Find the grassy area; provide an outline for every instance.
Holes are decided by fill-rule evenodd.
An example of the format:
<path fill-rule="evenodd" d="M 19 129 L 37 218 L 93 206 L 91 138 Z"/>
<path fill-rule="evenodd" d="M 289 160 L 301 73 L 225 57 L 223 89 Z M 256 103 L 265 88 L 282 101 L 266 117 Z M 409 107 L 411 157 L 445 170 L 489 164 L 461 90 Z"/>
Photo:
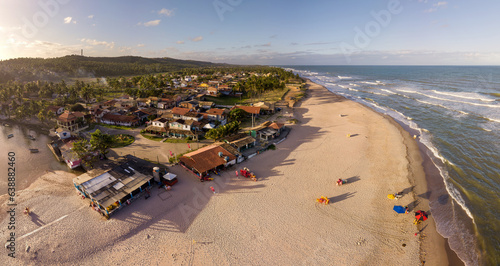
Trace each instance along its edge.
<path fill-rule="evenodd" d="M 218 97 L 209 96 L 205 96 L 206 100 L 206 101 L 210 101 L 215 103 L 217 105 L 234 105 L 240 102 L 241 102 L 239 98 L 235 97 L 222 96 Z"/>
<path fill-rule="evenodd" d="M 109 128 L 114 129 L 131 130 L 135 128 L 136 127 L 129 127 L 123 126 L 111 125 L 100 123 L 98 125 Z"/>
<path fill-rule="evenodd" d="M 268 102 L 275 102 L 281 100 L 285 94 L 290 90 L 288 88 L 284 90 L 278 90 L 268 91 L 260 95 L 253 97 L 243 97 L 240 101 L 240 99 L 235 97 L 219 96 L 221 97 L 206 96 L 206 101 L 211 101 L 218 105 L 228 105 L 243 104 L 247 104 L 259 102 L 263 101 Z"/>
<path fill-rule="evenodd" d="M 119 134 L 121 135 L 112 135 L 113 139 L 113 143 L 111 147 L 112 148 L 116 148 L 123 147 L 127 146 L 131 144 L 135 141 L 135 138 L 133 136 L 124 134 Z"/>
<path fill-rule="evenodd" d="M 164 137 L 160 137 L 155 135 L 153 135 L 146 133 L 141 133 L 141 135 L 145 138 L 155 141 L 162 141 L 160 140 L 164 139 Z"/>
<path fill-rule="evenodd" d="M 164 142 L 173 143 L 192 143 L 195 141 L 188 139 L 181 139 L 173 138 L 169 138 Z"/>
<path fill-rule="evenodd" d="M 247 98 L 243 100 L 242 99 L 242 103 L 247 104 L 259 102 L 263 101 L 266 102 L 275 102 L 281 100 L 286 93 L 287 93 L 289 89 L 283 89 L 285 90 L 280 90 L 268 91 L 260 95 L 251 98 Z"/>

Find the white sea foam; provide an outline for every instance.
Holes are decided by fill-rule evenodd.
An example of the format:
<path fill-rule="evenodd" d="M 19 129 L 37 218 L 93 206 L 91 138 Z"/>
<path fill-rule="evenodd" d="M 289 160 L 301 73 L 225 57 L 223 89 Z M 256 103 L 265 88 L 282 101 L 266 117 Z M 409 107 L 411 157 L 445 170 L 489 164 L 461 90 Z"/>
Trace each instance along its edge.
<path fill-rule="evenodd" d="M 340 87 L 344 89 L 348 87 L 347 86 L 341 85 L 337 85 Z"/>
<path fill-rule="evenodd" d="M 416 91 L 404 90 L 398 89 L 398 91 L 409 93 L 417 94 L 422 95 L 426 97 L 443 101 L 453 102 L 466 104 L 470 105 L 481 106 L 491 108 L 500 108 L 500 105 L 495 105 L 485 104 L 475 103 L 463 101 L 456 100 L 444 98 L 442 98 L 434 96 L 420 92 Z"/>
<path fill-rule="evenodd" d="M 355 87 L 360 86 L 354 83 L 349 83 L 350 86 L 354 86 Z"/>
<path fill-rule="evenodd" d="M 372 85 L 384 85 L 382 83 L 376 82 L 371 82 L 363 81 L 365 82 L 360 82 L 362 83 Z"/>
<path fill-rule="evenodd" d="M 473 93 L 461 92 L 459 93 L 445 92 L 434 90 L 432 91 L 437 94 L 445 95 L 458 98 L 467 99 L 478 100 L 486 102 L 492 102 L 496 101 L 495 99 L 485 98 L 479 97 L 477 94 Z M 466 96 L 469 95 L 471 96 Z"/>
<path fill-rule="evenodd" d="M 348 88 L 348 90 L 355 91 L 359 91 L 359 90 L 352 88 Z"/>
<path fill-rule="evenodd" d="M 500 123 L 500 119 L 496 119 L 487 117 L 484 117 L 490 121 L 498 123 Z"/>
<path fill-rule="evenodd" d="M 346 76 L 338 76 L 339 79 L 352 79 L 352 77 Z"/>
<path fill-rule="evenodd" d="M 390 90 L 386 89 L 381 89 L 381 91 L 384 91 L 391 94 L 398 94 Z"/>

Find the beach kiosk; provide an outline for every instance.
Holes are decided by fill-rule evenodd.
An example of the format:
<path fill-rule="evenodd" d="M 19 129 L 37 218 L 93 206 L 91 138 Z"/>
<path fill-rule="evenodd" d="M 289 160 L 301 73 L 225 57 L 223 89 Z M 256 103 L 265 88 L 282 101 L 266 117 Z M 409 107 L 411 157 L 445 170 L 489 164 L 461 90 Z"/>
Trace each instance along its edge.
<path fill-rule="evenodd" d="M 102 215 L 108 218 L 111 214 L 129 204 L 146 193 L 147 189 L 150 189 L 154 182 L 154 178 L 151 174 L 151 168 L 150 163 L 128 154 L 124 159 L 114 163 L 105 169 L 95 169 L 79 176 L 73 179 L 73 183 L 78 193 L 83 199 L 88 198 L 91 202 L 91 206 Z"/>
<path fill-rule="evenodd" d="M 176 175 L 172 173 L 167 173 L 161 178 L 161 182 L 165 185 L 168 186 L 172 186 L 178 182 L 177 175 Z"/>

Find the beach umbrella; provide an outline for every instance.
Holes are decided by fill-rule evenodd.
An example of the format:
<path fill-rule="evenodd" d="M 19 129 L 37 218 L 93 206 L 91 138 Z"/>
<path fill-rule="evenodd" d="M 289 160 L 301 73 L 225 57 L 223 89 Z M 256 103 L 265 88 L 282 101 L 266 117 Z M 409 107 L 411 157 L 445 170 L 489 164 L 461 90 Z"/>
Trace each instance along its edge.
<path fill-rule="evenodd" d="M 393 210 L 398 213 L 400 214 L 404 214 L 406 211 L 406 210 L 403 206 L 395 205 L 394 204 Z"/>
<path fill-rule="evenodd" d="M 428 216 L 426 212 L 420 210 L 415 213 L 415 219 L 420 221 L 424 221 L 427 220 Z"/>

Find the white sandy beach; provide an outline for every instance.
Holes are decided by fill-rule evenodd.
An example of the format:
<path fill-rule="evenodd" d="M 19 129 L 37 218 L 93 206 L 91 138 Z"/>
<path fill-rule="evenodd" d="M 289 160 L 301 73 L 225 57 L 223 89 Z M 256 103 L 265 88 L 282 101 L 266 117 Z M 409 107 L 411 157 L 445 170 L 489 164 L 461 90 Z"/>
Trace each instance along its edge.
<path fill-rule="evenodd" d="M 424 234 L 435 235 L 431 225 L 417 237 L 412 214 L 396 214 L 392 209 L 394 204 L 405 206 L 415 201 L 411 186 L 425 191 L 425 182 L 411 184 L 410 180 L 423 180 L 420 155 L 410 136 L 381 115 L 359 104 L 334 95 L 311 82 L 308 96 L 295 110 L 294 116 L 301 122 L 297 125 L 286 125 L 293 128 L 287 139 L 278 145 L 276 150 L 265 152 L 229 169 L 214 181 L 203 183 L 179 166 L 170 167 L 170 171 L 178 175 L 179 181 L 170 192 L 154 188 L 150 200 L 140 199 L 107 220 L 88 207 L 88 202 L 78 197 L 72 184 L 73 175 L 63 172 L 48 173 L 17 196 L 16 259 L 8 258 L 6 249 L 3 254 L 6 265 L 95 265 L 99 264 L 118 265 L 144 264 L 159 265 L 421 265 L 420 240 Z M 249 167 L 260 179 L 256 182 L 235 176 L 234 170 Z M 446 256 L 441 256 L 442 245 L 435 249 L 425 247 L 435 263 L 447 263 Z M 1 234 L 5 241 L 9 232 L 5 212 L 0 225 Z M 387 199 L 387 194 L 405 190 L 405 195 L 399 201 Z M 314 200 L 322 195 L 330 198 L 330 205 L 321 205 Z M 29 206 L 33 213 L 30 217 L 22 214 L 23 206 Z M 347 184 L 337 188 L 335 181 L 340 178 L 349 180 Z M 419 208 L 426 210 L 425 202 L 420 202 Z M 217 194 L 211 192 L 208 186 L 214 186 Z M 431 218 L 426 223 L 433 224 Z"/>

